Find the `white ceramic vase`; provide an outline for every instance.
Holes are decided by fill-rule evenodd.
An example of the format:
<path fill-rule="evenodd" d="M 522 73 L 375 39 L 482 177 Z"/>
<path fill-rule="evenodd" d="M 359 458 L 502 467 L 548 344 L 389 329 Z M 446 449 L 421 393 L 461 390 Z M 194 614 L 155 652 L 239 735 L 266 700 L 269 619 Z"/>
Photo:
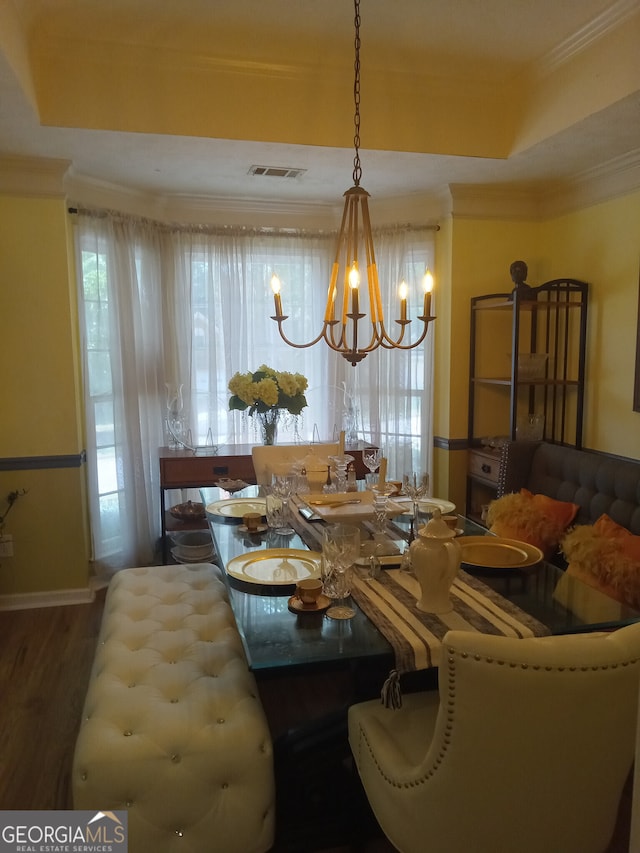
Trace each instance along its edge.
<path fill-rule="evenodd" d="M 424 612 L 436 614 L 447 613 L 454 609 L 449 592 L 460 567 L 461 559 L 461 548 L 455 537 L 455 532 L 442 520 L 440 510 L 436 509 L 431 520 L 418 533 L 418 537 L 411 544 L 410 548 L 412 569 L 421 587 L 421 596 L 417 601 L 417 608 Z"/>

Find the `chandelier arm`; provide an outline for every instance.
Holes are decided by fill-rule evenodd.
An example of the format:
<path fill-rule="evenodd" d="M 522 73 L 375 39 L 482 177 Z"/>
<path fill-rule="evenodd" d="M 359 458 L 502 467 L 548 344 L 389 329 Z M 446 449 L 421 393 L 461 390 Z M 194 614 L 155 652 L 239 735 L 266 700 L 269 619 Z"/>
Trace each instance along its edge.
<path fill-rule="evenodd" d="M 282 328 L 282 319 L 272 315 L 271 319 L 275 320 L 278 324 L 278 330 L 281 337 L 287 345 L 297 348 L 307 348 L 313 346 L 324 338 L 329 343 L 326 334 L 326 328 L 332 324 L 325 322 L 321 331 L 315 339 L 306 343 L 296 343 L 288 339 Z"/>
<path fill-rule="evenodd" d="M 424 340 L 427 334 L 429 326 L 428 320 L 424 325 L 422 332 L 418 339 L 408 344 L 402 344 L 406 327 L 404 325 L 400 335 L 395 341 L 385 333 L 385 341 L 381 345 L 388 349 L 395 348 L 405 350 L 409 350 L 421 344 Z"/>
<path fill-rule="evenodd" d="M 340 336 L 336 342 L 333 326 L 328 331 L 328 335 L 324 335 L 325 339 L 332 349 L 339 351 L 346 347 L 346 326 L 342 324 L 336 324 L 336 327 L 340 329 Z"/>

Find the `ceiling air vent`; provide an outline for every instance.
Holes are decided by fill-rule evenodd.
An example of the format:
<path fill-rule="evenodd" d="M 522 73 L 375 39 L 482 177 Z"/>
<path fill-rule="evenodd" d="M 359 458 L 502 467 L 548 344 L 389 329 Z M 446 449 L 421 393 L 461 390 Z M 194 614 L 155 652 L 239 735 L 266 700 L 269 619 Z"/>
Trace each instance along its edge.
<path fill-rule="evenodd" d="M 282 178 L 296 178 L 305 173 L 306 169 L 297 168 L 275 167 L 252 165 L 249 170 L 249 174 L 256 176 L 264 176 Z"/>

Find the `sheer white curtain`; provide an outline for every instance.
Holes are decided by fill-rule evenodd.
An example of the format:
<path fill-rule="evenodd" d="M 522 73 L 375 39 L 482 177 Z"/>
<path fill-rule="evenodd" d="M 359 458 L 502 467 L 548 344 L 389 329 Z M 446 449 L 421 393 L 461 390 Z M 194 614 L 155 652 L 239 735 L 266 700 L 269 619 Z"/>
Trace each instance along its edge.
<path fill-rule="evenodd" d="M 80 314 L 83 348 L 89 500 L 94 559 L 99 574 L 123 566 L 144 565 L 152 561 L 159 520 L 159 495 L 157 449 L 162 443 L 162 421 L 159 415 L 159 401 L 163 387 L 162 291 L 160 287 L 162 248 L 160 236 L 152 226 L 112 216 L 81 216 L 78 223 L 77 256 L 80 272 Z"/>
<path fill-rule="evenodd" d="M 76 225 L 81 315 L 83 327 L 88 461 L 91 520 L 97 571 L 151 562 L 160 530 L 158 448 L 168 441 L 165 431 L 167 390 L 181 387 L 184 405 L 182 416 L 193 445 L 254 444 L 259 440 L 255 422 L 243 413 L 228 411 L 228 381 L 235 372 L 255 371 L 261 364 L 306 375 L 308 407 L 299 419 L 281 425 L 279 441 L 327 441 L 352 425 L 357 438 L 380 441 L 389 460 L 389 475 L 398 476 L 412 467 L 430 467 L 431 427 L 431 330 L 426 345 L 405 353 L 377 350 L 355 368 L 321 343 L 311 348 L 292 348 L 282 341 L 271 315 L 275 312 L 269 282 L 273 271 L 281 278 L 286 333 L 295 344 L 312 340 L 320 330 L 335 239 L 331 234 L 284 233 L 234 228 L 174 227 L 102 212 L 80 211 Z M 397 317 L 397 284 L 404 277 L 415 295 L 408 300 L 411 317 L 421 313 L 420 279 L 431 258 L 431 232 L 394 229 L 377 235 L 376 250 L 387 318 Z"/>
<path fill-rule="evenodd" d="M 323 235 L 272 234 L 244 229 L 226 229 L 212 233 L 176 231 L 168 236 L 174 260 L 173 304 L 167 306 L 165 322 L 175 327 L 164 335 L 173 337 L 174 362 L 167 362 L 168 382 L 185 384 L 185 409 L 195 445 L 205 444 L 209 436 L 215 444 L 253 444 L 260 440 L 256 422 L 245 414 L 228 410 L 228 381 L 235 372 L 255 371 L 262 365 L 305 375 L 309 383 L 309 407 L 298 421 L 285 419 L 279 430 L 279 441 L 312 440 L 315 424 L 320 438 L 326 440 L 332 426 L 325 417 L 328 368 L 327 357 L 316 348 L 293 349 L 284 343 L 271 316 L 274 312 L 273 294 L 269 286 L 271 275 L 276 271 L 282 281 L 284 310 L 289 316 L 284 327 L 293 342 L 304 344 L 318 333 L 318 318 L 323 316 L 331 238 Z"/>

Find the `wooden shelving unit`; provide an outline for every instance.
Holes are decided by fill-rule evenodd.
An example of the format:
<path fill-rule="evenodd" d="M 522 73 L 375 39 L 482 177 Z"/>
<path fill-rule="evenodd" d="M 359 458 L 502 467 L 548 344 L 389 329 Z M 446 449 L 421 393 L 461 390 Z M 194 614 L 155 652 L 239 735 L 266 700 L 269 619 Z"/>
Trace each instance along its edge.
<path fill-rule="evenodd" d="M 488 477 L 477 469 L 482 463 L 476 458 L 489 438 L 540 438 L 550 442 L 582 447 L 588 283 L 575 279 L 553 279 L 536 288 L 516 289 L 510 294 L 500 292 L 471 298 L 468 437 L 470 452 L 468 471 L 467 514 L 475 520 L 480 520 L 481 508 L 497 491 L 497 473 L 494 469 Z"/>

